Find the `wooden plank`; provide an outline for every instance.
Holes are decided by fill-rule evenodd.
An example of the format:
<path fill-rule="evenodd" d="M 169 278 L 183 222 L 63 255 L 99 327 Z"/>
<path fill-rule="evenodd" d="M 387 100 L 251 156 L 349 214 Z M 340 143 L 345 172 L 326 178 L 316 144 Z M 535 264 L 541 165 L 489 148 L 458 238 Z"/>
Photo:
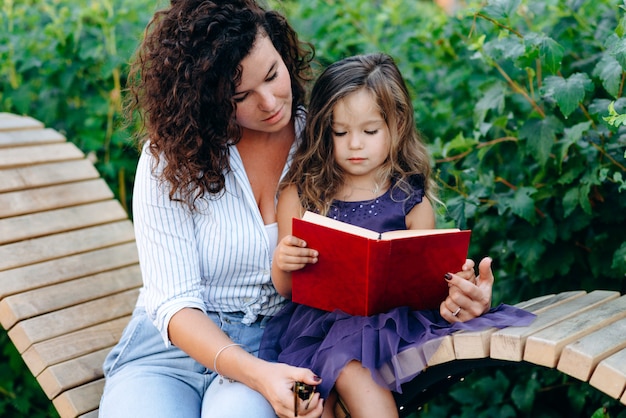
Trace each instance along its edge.
<path fill-rule="evenodd" d="M 128 322 L 128 317 L 123 317 L 88 328 L 70 333 L 32 345 L 22 355 L 23 359 L 33 375 L 36 377 L 47 367 L 66 361 L 112 346 L 118 342 L 124 328 Z"/>
<path fill-rule="evenodd" d="M 0 131 L 0 148 L 13 147 L 23 145 L 30 145 L 65 142 L 66 138 L 57 131 L 49 128 L 45 128 L 41 129 L 16 130 L 8 131 Z"/>
<path fill-rule="evenodd" d="M 104 377 L 102 368 L 106 355 L 110 352 L 111 346 L 103 349 L 47 368 L 38 376 L 37 380 L 49 399 L 52 399 L 62 392 Z"/>
<path fill-rule="evenodd" d="M 99 417 L 99 413 L 98 410 L 94 410 L 84 414 L 79 415 L 78 418 L 97 418 Z"/>
<path fill-rule="evenodd" d="M 43 315 L 92 300 L 139 287 L 142 282 L 138 264 L 120 269 L 110 271 L 25 292 L 7 297 L 0 301 L 0 321 L 5 329 L 11 329 L 16 323 L 25 319 L 33 318 L 33 322 L 44 322 L 40 328 L 45 329 L 46 334 L 50 332 L 58 325 L 51 321 L 47 321 Z M 106 317 L 108 313 L 99 315 Z"/>
<path fill-rule="evenodd" d="M 134 232 L 130 221 L 126 220 L 53 235 L 0 246 L 0 271 L 28 265 L 110 246 L 127 242 L 134 241 Z"/>
<path fill-rule="evenodd" d="M 540 313 L 531 325 L 524 327 L 509 327 L 493 333 L 491 338 L 490 353 L 491 358 L 510 361 L 521 361 L 524 356 L 524 351 L 527 338 L 532 335 L 550 326 L 558 323 L 565 319 L 590 309 L 598 305 L 619 297 L 619 292 L 607 291 L 595 291 L 561 304 L 553 308 L 548 309 Z"/>
<path fill-rule="evenodd" d="M 15 168 L 17 167 L 59 161 L 82 159 L 86 156 L 73 144 L 69 142 L 57 143 L 34 146 L 26 146 L 10 148 L 4 148 L 0 154 L 0 168 Z"/>
<path fill-rule="evenodd" d="M 451 361 L 455 360 L 455 352 L 453 340 L 452 336 L 448 335 L 432 341 L 433 344 L 438 344 L 434 353 L 428 353 L 428 351 L 432 351 L 432 348 L 427 347 L 431 342 L 431 341 L 427 342 L 425 347 L 427 363 L 428 366 L 432 366 L 445 363 Z"/>
<path fill-rule="evenodd" d="M 4 169 L 0 170 L 0 177 L 2 181 L 0 184 L 0 192 L 5 192 L 16 191 L 71 182 L 98 178 L 100 175 L 91 162 L 85 159 L 78 160 L 63 161 L 9 169 Z"/>
<path fill-rule="evenodd" d="M 100 179 L 95 179 L 78 182 L 19 191 L 11 192 L 0 194 L 0 219 L 7 217 L 17 216 L 49 210 L 62 208 L 82 204 L 111 199 L 114 197 L 112 192 L 104 180 Z M 0 234 L 5 233 L 0 230 Z"/>
<path fill-rule="evenodd" d="M 479 331 L 462 331 L 458 332 L 453 335 L 453 343 L 456 359 L 471 359 L 486 358 L 490 356 L 491 336 L 499 330 L 493 327 Z M 546 295 L 516 304 L 515 306 L 533 313 L 538 314 L 546 310 L 557 306 L 568 301 L 584 295 L 586 291 L 571 291 L 569 292 L 563 292 L 556 295 Z"/>
<path fill-rule="evenodd" d="M 525 361 L 547 367 L 555 367 L 565 346 L 587 335 L 626 317 L 626 296 L 625 296 L 593 307 L 550 326 L 528 337 L 523 357 Z"/>
<path fill-rule="evenodd" d="M 601 360 L 625 348 L 626 348 L 626 319 L 622 319 L 609 324 L 569 344 L 564 347 L 558 361 L 557 369 L 573 377 L 585 382 L 589 380 L 593 371 Z"/>
<path fill-rule="evenodd" d="M 100 399 L 102 395 L 104 387 L 104 378 L 65 392 L 52 401 L 61 418 L 73 418 L 93 411 L 98 408 Z"/>
<path fill-rule="evenodd" d="M 31 117 L 27 116 L 22 116 L 5 112 L 0 112 L 0 131 L 7 131 L 27 129 L 36 129 L 44 127 L 43 123 Z"/>
<path fill-rule="evenodd" d="M 422 371 L 427 367 L 427 359 L 436 351 L 440 341 L 438 339 L 427 342 L 423 347 L 412 347 L 397 354 L 391 361 L 395 369 L 395 373 L 389 364 L 383 364 L 379 370 L 381 378 L 388 384 L 393 384 L 396 380 L 396 372 L 401 379 L 413 376 Z"/>
<path fill-rule="evenodd" d="M 99 202 L 25 215 L 10 218 L 0 219 L 0 244 L 5 244 L 78 229 L 127 219 L 128 215 L 118 201 L 113 199 Z"/>
<path fill-rule="evenodd" d="M 17 293 L 74 279 L 139 263 L 135 241 L 125 243 L 52 260 L 5 271 L 0 271 L 0 299 Z"/>
<path fill-rule="evenodd" d="M 608 357 L 600 362 L 593 373 L 589 381 L 590 385 L 612 397 L 618 399 L 626 392 L 626 348 L 622 350 Z"/>

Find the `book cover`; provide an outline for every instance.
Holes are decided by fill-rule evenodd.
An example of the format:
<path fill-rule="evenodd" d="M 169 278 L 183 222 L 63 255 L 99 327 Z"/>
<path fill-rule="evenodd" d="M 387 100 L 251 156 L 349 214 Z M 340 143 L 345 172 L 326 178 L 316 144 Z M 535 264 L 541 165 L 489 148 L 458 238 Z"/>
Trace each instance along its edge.
<path fill-rule="evenodd" d="M 305 240 L 310 247 L 319 251 L 318 263 L 309 265 L 292 273 L 292 301 L 328 311 L 339 309 L 353 315 L 370 315 L 387 311 L 398 306 L 408 306 L 415 310 L 437 309 L 448 293 L 448 286 L 444 276 L 447 272 L 459 272 L 467 257 L 471 231 L 454 229 L 418 230 L 393 231 L 382 234 L 309 212 L 301 219 L 293 218 L 292 234 Z"/>

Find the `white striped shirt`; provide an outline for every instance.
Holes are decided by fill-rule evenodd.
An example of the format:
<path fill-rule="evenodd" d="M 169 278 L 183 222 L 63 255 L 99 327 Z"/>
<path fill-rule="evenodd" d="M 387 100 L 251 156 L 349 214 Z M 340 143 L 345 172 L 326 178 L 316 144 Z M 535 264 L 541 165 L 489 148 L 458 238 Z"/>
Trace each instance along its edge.
<path fill-rule="evenodd" d="M 244 323 L 253 323 L 259 315 L 274 315 L 282 306 L 284 299 L 276 291 L 271 282 L 271 260 L 276 243 L 275 226 L 266 226 L 261 216 L 240 156 L 235 146 L 230 146 L 231 171 L 225 175 L 225 191 L 216 198 L 209 195 L 196 201 L 196 210 L 192 213 L 182 203 L 169 200 L 169 184 L 158 180 L 162 167 L 151 173 L 154 159 L 145 147 L 140 156 L 134 185 L 133 204 L 135 232 L 144 285 L 137 306 L 145 306 L 147 312 L 160 332 L 166 345 L 170 344 L 167 331 L 169 322 L 174 314 L 185 307 L 197 308 L 205 312 L 245 312 Z M 297 138 L 302 131 L 304 118 L 296 117 Z M 284 175 L 290 163 L 298 141 L 294 141 L 287 163 L 283 170 Z"/>

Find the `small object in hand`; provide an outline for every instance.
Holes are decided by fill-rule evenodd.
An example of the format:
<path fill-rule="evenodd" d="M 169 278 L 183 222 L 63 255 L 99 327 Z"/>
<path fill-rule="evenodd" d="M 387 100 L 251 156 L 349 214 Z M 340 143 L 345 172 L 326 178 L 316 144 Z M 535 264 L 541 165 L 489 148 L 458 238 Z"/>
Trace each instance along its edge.
<path fill-rule="evenodd" d="M 294 397 L 294 417 L 298 417 L 298 397 L 304 401 L 309 401 L 312 397 L 315 390 L 315 386 L 310 385 L 300 382 L 295 382 L 293 387 Z M 308 408 L 308 403 L 307 405 L 304 409 Z"/>

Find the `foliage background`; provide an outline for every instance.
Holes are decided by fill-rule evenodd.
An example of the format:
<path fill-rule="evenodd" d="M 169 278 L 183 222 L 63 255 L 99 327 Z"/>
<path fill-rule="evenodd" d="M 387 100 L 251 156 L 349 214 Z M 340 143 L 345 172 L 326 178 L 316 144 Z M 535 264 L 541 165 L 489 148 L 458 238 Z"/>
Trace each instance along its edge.
<path fill-rule="evenodd" d="M 269 0 L 270 6 L 283 10 L 302 37 L 315 45 L 320 67 L 340 58 L 362 52 L 385 51 L 396 59 L 412 92 L 418 125 L 428 142 L 445 206 L 440 208 L 439 223 L 473 229 L 471 256 L 478 259 L 487 254 L 495 258 L 494 302 L 514 303 L 544 294 L 576 289 L 609 289 L 626 293 L 626 244 L 623 237 L 626 213 L 625 127 L 606 121 L 611 103 L 617 114 L 625 113 L 626 101 L 623 97 L 626 62 L 624 2 L 604 0 L 500 0 L 470 1 L 453 16 L 447 16 L 430 2 L 411 0 Z M 61 132 L 90 155 L 121 201 L 128 206 L 137 154 L 131 141 L 132 129 L 121 124 L 121 99 L 128 62 L 154 9 L 164 0 L 104 0 L 99 2 L 47 0 L 4 0 L 0 12 L 0 110 L 33 116 Z M 477 371 L 423 407 L 422 416 L 436 417 L 453 416 L 626 416 L 623 406 L 592 388 L 553 370 L 524 366 Z M 0 336 L 0 415 L 49 416 L 52 410 L 4 334 Z"/>

